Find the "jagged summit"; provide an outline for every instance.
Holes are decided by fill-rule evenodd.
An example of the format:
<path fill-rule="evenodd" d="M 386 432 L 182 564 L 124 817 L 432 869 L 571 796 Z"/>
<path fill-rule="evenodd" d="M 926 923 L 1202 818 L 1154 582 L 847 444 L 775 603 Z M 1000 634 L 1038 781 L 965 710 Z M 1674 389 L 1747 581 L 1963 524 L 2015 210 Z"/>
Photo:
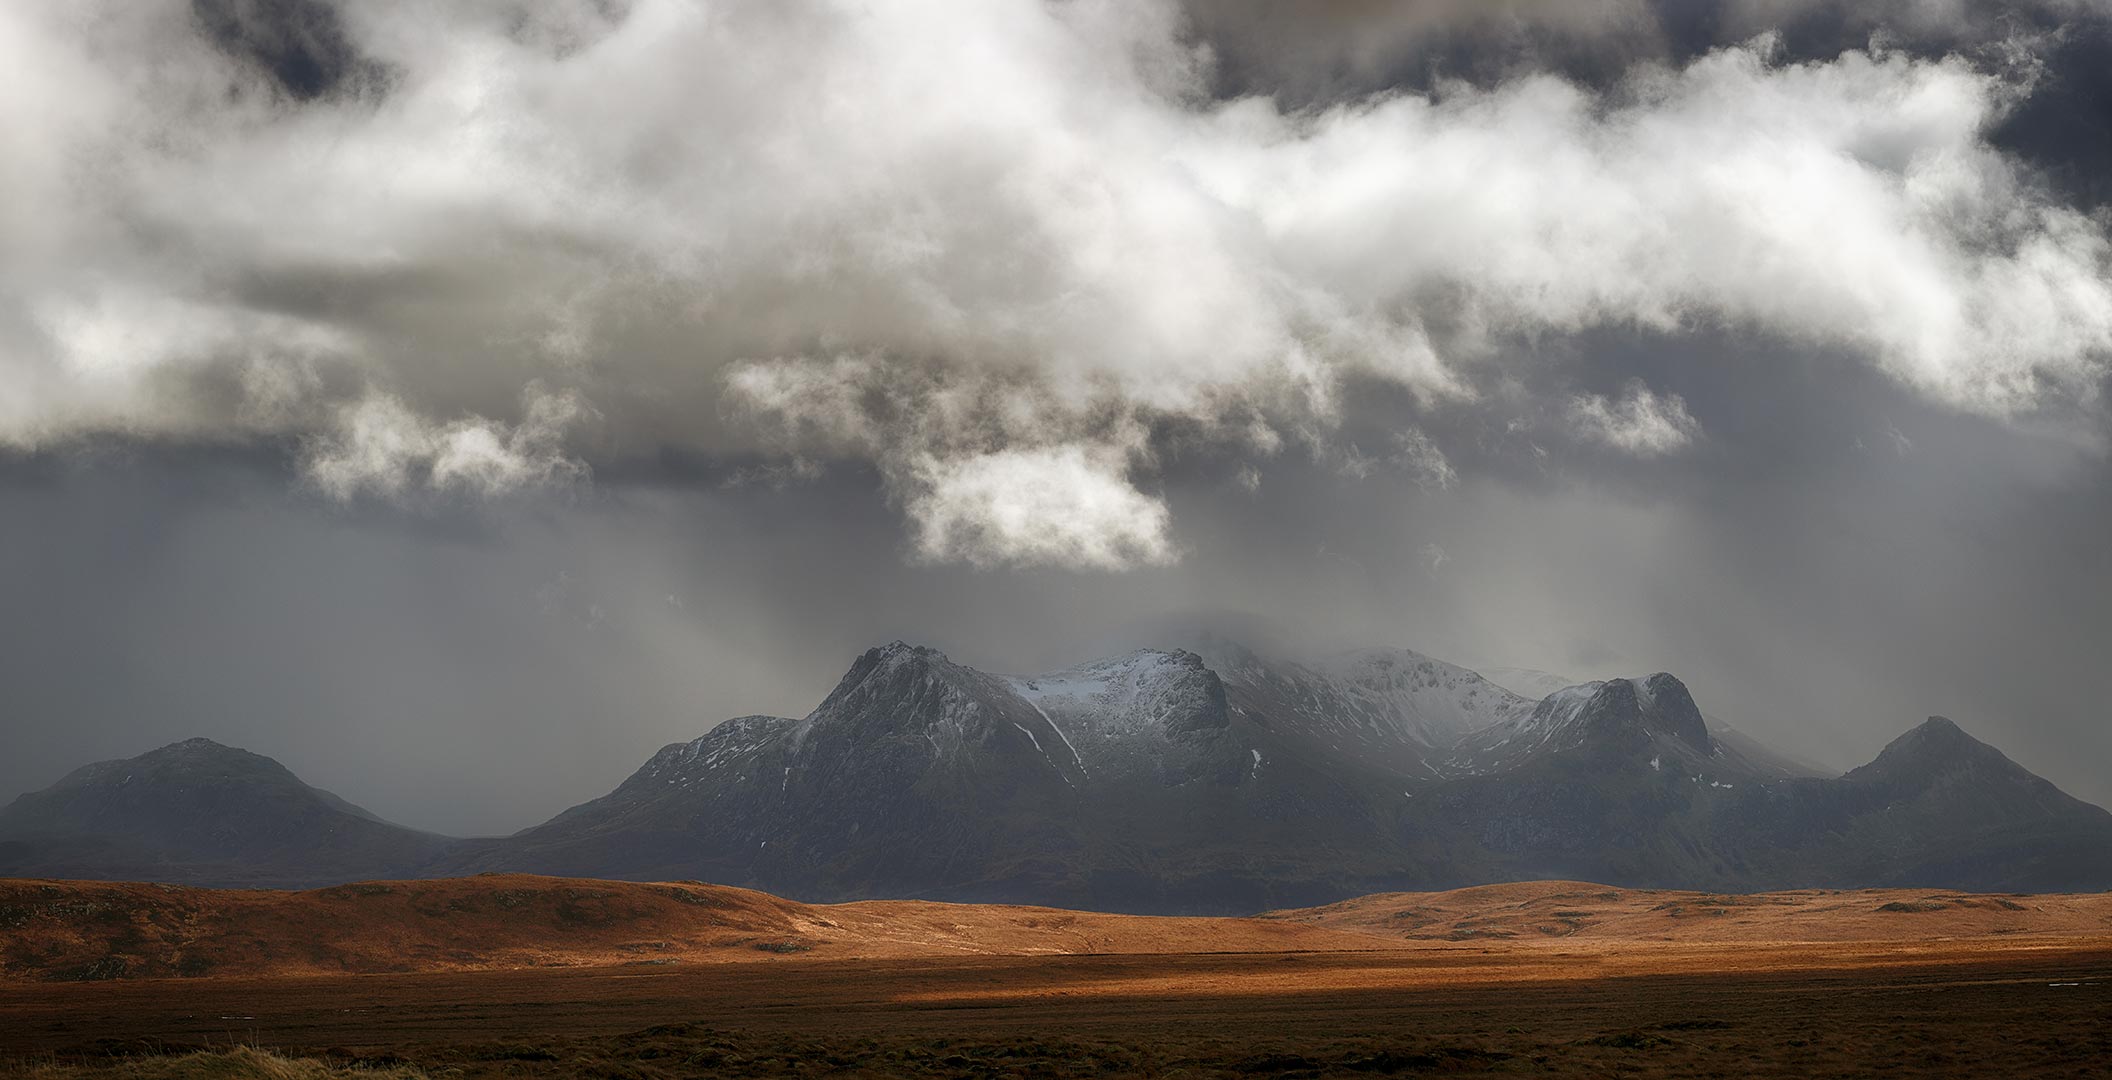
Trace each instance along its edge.
<path fill-rule="evenodd" d="M 1655 732 L 1680 739 L 1699 753 L 1708 754 L 1714 751 L 1713 741 L 1704 718 L 1685 684 L 1669 673 L 1660 672 L 1639 680 L 1632 680 L 1641 722 Z"/>
<path fill-rule="evenodd" d="M 704 734 L 688 741 L 669 744 L 656 753 L 635 776 L 649 778 L 663 778 L 680 773 L 689 773 L 700 767 L 708 769 L 722 757 L 738 748 L 772 736 L 796 722 L 788 718 L 757 714 L 728 719 Z"/>
<path fill-rule="evenodd" d="M 1633 765 L 1648 764 L 1662 770 L 1668 757 L 1684 761 L 1690 775 L 1697 769 L 1713 774 L 1726 764 L 1688 688 L 1674 676 L 1663 672 L 1636 679 L 1617 679 L 1579 684 L 1547 694 L 1531 711 L 1508 722 L 1483 728 L 1463 738 L 1446 763 L 1452 773 L 1479 774 L 1507 771 L 1550 754 L 1613 754 Z"/>
<path fill-rule="evenodd" d="M 874 692 L 877 687 L 886 686 L 895 688 L 887 692 L 899 692 L 909 683 L 936 678 L 973 681 L 987 677 L 971 669 L 955 664 L 939 649 L 898 640 L 866 651 L 855 659 L 829 697 L 808 718 L 830 711 L 832 703 L 842 695 Z"/>
<path fill-rule="evenodd" d="M 916 734 L 931 739 L 943 754 L 962 739 L 973 737 L 1004 712 L 1033 712 L 1012 693 L 1001 678 L 955 663 L 937 649 L 898 641 L 861 653 L 826 699 L 794 728 L 789 736 L 802 745 L 815 728 L 848 724 L 864 729 Z M 1012 724 L 1027 727 L 1047 723 L 1035 714 L 1033 724 L 1015 715 Z"/>
<path fill-rule="evenodd" d="M 945 662 L 950 662 L 946 654 L 934 647 L 911 643 L 900 639 L 896 639 L 884 645 L 868 650 L 866 655 L 870 655 L 882 660 L 892 661 L 907 658 L 919 658 Z"/>

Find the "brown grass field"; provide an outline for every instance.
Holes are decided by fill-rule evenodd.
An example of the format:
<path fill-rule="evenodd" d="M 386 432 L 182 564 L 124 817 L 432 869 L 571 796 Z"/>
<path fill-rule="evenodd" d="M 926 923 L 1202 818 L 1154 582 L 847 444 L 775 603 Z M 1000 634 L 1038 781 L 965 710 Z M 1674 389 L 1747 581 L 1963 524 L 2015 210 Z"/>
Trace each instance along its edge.
<path fill-rule="evenodd" d="M 304 1078 L 822 1076 L 1347 1076 L 1370 1075 L 2028 1077 L 2112 1076 L 2112 896 L 1978 896 L 1931 892 L 1812 892 L 1740 896 L 1630 891 L 1562 881 L 1376 897 L 1253 919 L 1158 919 L 1024 908 L 897 902 L 815 906 L 700 884 L 644 885 L 510 876 L 352 886 L 306 893 L 229 892 L 86 883 L 0 882 L 0 1073 L 72 1080 L 214 1077 Z"/>

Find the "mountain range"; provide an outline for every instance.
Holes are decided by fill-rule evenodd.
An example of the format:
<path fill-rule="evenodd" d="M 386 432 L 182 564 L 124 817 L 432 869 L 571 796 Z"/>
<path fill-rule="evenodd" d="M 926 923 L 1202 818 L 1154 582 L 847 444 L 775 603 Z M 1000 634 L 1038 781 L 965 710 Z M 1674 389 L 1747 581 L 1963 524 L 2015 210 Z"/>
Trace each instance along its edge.
<path fill-rule="evenodd" d="M 1384 891 L 1441 889 L 1527 878 L 1571 878 L 1624 886 L 1739 891 L 1811 887 L 1923 886 L 1982 891 L 2093 891 L 2112 887 L 2112 814 L 2068 796 L 1941 717 L 1911 729 L 1865 766 L 1831 777 L 1705 716 L 1683 683 L 1669 674 L 1571 684 L 1533 672 L 1500 673 L 1521 694 L 1475 672 L 1402 649 L 1370 649 L 1294 659 L 1210 637 L 1193 651 L 1149 649 L 1031 678 L 982 672 L 901 641 L 863 653 L 819 707 L 802 718 L 746 716 L 661 750 L 614 791 L 509 837 L 460 840 L 405 829 L 302 782 L 272 760 L 201 739 L 83 768 L 0 809 L 0 874 L 300 888 L 362 879 L 516 872 L 639 880 L 708 880 L 813 901 L 908 897 L 1166 913 L 1242 913 Z"/>

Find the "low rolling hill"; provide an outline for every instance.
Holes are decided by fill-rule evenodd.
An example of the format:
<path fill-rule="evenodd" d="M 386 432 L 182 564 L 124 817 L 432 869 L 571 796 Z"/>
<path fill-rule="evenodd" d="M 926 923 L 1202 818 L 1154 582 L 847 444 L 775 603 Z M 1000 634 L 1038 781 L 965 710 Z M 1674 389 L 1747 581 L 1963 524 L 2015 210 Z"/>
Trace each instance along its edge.
<path fill-rule="evenodd" d="M 1741 895 L 1619 889 L 1579 882 L 1530 882 L 1435 893 L 1381 894 L 1321 907 L 1234 918 L 1117 915 L 1036 907 L 896 900 L 812 906 L 749 890 L 692 882 L 644 883 L 494 874 L 458 879 L 366 882 L 303 892 L 201 889 L 151 884 L 0 880 L 0 979 L 69 981 L 174 977 L 285 976 L 999 956 L 1356 953 L 1503 948 L 1538 949 L 1549 957 L 1676 943 L 1698 946 L 1973 939 L 2019 943 L 2039 938 L 2112 943 L 2112 894 L 2035 896 L 1892 890 L 1822 891 Z"/>
<path fill-rule="evenodd" d="M 0 880 L 0 978 L 80 980 L 159 977 L 324 975 L 582 966 L 997 955 L 1351 951 L 1397 948 L 1407 944 L 1353 931 L 1274 920 L 1127 916 L 1044 908 L 903 901 L 808 905 L 749 890 L 693 882 L 647 883 L 492 874 L 468 878 L 358 883 L 302 892 L 202 889 L 153 884 Z"/>

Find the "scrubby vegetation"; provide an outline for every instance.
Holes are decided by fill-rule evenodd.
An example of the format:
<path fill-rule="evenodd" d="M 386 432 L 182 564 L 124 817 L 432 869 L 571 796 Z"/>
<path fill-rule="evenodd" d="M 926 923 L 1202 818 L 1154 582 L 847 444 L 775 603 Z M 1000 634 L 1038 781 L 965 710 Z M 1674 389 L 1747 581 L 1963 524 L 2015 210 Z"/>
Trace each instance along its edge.
<path fill-rule="evenodd" d="M 11 1067 L 0 1065 L 0 1073 L 30 1080 L 431 1080 L 427 1071 L 405 1065 L 376 1065 L 360 1062 L 333 1062 L 319 1059 L 290 1057 L 253 1047 L 240 1047 L 223 1051 L 202 1051 L 166 1056 L 136 1056 L 90 1063 L 20 1062 Z"/>

